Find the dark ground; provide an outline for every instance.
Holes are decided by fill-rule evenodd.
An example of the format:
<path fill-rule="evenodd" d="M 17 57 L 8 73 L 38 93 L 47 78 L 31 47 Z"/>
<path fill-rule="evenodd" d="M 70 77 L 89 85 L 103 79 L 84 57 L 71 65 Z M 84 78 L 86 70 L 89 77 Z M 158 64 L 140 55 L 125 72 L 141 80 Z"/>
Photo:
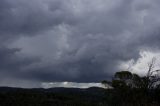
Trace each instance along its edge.
<path fill-rule="evenodd" d="M 105 94 L 105 90 L 101 88 L 91 88 L 87 89 L 69 88 L 58 88 L 44 89 L 40 88 L 36 89 L 25 89 L 17 88 L 1 87 L 0 90 L 0 106 L 97 106 L 97 105 L 101 106 L 102 102 L 104 98 Z"/>
<path fill-rule="evenodd" d="M 133 90 L 124 90 L 126 91 L 120 90 L 122 91 L 114 90 L 112 89 L 108 90 L 101 88 L 97 88 L 95 87 L 86 89 L 70 88 L 56 88 L 44 89 L 40 88 L 34 89 L 11 88 L 7 87 L 1 87 L 0 90 L 0 106 L 160 106 L 159 100 L 160 94 L 159 89 L 158 91 L 154 91 L 154 93 L 151 93 L 152 95 L 144 93 L 140 90 L 137 89 Z"/>

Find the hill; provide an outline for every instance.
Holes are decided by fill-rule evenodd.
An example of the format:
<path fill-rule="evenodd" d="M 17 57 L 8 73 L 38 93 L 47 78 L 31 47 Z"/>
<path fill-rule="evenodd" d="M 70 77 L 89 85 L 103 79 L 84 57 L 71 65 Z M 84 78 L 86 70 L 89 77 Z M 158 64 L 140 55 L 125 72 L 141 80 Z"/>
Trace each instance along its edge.
<path fill-rule="evenodd" d="M 92 106 L 90 105 L 95 106 L 100 105 L 103 100 L 105 96 L 105 90 L 102 88 L 93 87 L 91 88 L 86 89 L 72 88 L 52 88 L 48 89 L 38 88 L 29 89 L 19 88 L 1 87 L 0 90 L 0 106 Z"/>

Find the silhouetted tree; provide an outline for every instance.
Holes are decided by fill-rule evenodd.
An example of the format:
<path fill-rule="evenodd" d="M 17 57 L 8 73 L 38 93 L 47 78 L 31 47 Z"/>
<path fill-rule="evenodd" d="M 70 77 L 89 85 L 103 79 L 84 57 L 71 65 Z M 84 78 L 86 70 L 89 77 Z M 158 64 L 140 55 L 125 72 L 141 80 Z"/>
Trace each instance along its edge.
<path fill-rule="evenodd" d="M 105 88 L 110 88 L 112 83 L 111 81 L 104 80 L 101 82 L 102 86 L 103 84 Z"/>
<path fill-rule="evenodd" d="M 148 70 L 147 75 L 143 78 L 144 80 L 145 88 L 150 89 L 152 89 L 159 85 L 158 83 L 160 80 L 159 74 L 158 73 L 160 70 L 154 70 L 156 58 L 152 58 L 152 60 L 148 65 Z"/>
<path fill-rule="evenodd" d="M 148 89 L 153 89 L 159 87 L 160 81 L 160 77 L 158 73 L 160 70 L 154 70 L 155 60 L 155 58 L 153 58 L 151 62 L 148 65 L 148 70 L 146 75 L 142 77 L 141 77 L 137 74 L 129 72 L 130 71 L 124 71 L 116 72 L 112 80 L 112 82 L 111 82 L 113 87 L 116 88 L 139 88 L 143 89 L 142 88 L 147 90 Z M 103 82 L 106 83 L 108 82 Z"/>

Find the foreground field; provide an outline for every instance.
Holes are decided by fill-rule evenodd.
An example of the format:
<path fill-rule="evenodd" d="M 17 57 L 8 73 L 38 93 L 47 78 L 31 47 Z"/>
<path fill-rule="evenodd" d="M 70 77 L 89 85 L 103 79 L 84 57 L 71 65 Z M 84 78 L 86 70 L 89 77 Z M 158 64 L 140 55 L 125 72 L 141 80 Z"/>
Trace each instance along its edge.
<path fill-rule="evenodd" d="M 100 88 L 90 88 L 86 89 L 70 88 L 61 88 L 41 89 L 28 89 L 14 88 L 2 87 L 4 88 L 0 88 L 0 106 L 160 106 L 158 102 L 158 95 L 157 98 L 153 95 L 150 96 L 154 96 L 154 99 L 150 98 L 148 98 L 148 95 L 144 95 L 140 90 L 135 90 L 125 91 L 124 93 L 121 91 L 112 90 L 108 90 Z M 158 90 L 157 93 L 159 93 Z"/>

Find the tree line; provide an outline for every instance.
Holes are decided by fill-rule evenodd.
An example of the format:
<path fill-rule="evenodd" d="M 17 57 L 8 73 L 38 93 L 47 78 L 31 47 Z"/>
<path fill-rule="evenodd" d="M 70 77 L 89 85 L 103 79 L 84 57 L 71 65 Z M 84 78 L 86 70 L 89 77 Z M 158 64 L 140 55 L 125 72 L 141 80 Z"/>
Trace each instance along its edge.
<path fill-rule="evenodd" d="M 106 100 L 108 100 L 107 102 L 113 105 L 119 104 L 119 106 L 137 106 L 160 106 L 159 97 L 160 99 L 160 76 L 159 74 L 160 70 L 155 70 L 155 58 L 153 58 L 151 62 L 148 65 L 148 69 L 146 75 L 142 76 L 139 75 L 135 73 L 131 73 L 130 71 L 124 71 L 116 72 L 113 77 L 111 81 L 109 81 L 105 80 L 101 82 L 103 85 L 107 87 L 109 84 L 114 89 L 106 90 Z"/>

